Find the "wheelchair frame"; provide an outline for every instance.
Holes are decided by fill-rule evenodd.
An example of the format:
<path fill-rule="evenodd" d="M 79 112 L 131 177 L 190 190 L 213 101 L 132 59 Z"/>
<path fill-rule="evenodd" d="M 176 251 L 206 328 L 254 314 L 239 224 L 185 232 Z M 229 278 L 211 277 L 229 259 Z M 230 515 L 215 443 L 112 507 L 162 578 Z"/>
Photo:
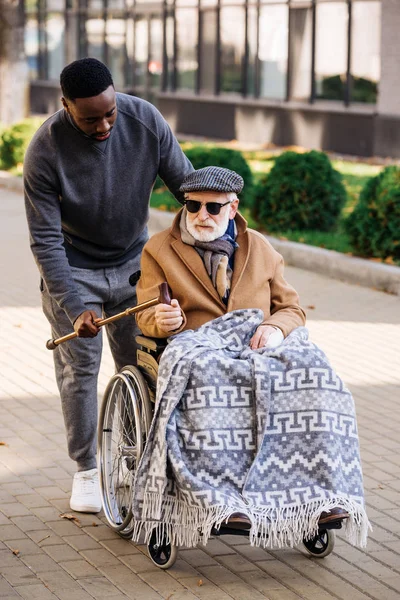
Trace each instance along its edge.
<path fill-rule="evenodd" d="M 129 540 L 132 536 L 133 530 L 131 486 L 135 472 L 143 451 L 151 424 L 155 399 L 158 368 L 158 363 L 162 352 L 166 346 L 166 340 L 156 340 L 137 335 L 136 340 L 139 347 L 137 351 L 138 366 L 126 366 L 112 377 L 105 391 L 100 412 L 98 431 L 98 448 L 97 452 L 100 486 L 103 509 L 109 526 L 121 536 Z M 333 551 L 335 540 L 334 529 L 340 529 L 343 525 L 339 519 L 322 525 L 315 537 L 309 540 L 303 540 L 304 547 L 311 556 L 322 559 Z M 148 544 L 149 557 L 158 568 L 167 569 L 173 565 L 177 557 L 178 549 L 165 539 L 159 544 L 154 533 Z M 232 528 L 224 525 L 212 531 L 213 537 L 227 534 L 248 536 L 249 531 Z"/>

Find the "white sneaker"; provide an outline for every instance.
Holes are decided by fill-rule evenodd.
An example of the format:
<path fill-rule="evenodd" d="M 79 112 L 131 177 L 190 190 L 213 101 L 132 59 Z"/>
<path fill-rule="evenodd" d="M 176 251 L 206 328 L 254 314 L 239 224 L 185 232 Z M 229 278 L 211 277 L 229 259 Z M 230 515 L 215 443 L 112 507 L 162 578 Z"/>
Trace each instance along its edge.
<path fill-rule="evenodd" d="M 96 513 L 100 511 L 102 507 L 100 493 L 98 473 L 97 468 L 89 470 L 75 473 L 73 481 L 72 493 L 70 501 L 70 506 L 72 510 L 79 512 Z"/>

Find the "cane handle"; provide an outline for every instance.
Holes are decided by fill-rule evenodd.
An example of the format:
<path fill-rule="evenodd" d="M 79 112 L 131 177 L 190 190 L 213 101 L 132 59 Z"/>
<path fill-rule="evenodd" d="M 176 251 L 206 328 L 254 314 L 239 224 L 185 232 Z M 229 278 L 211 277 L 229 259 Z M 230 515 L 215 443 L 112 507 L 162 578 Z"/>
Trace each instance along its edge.
<path fill-rule="evenodd" d="M 164 282 L 159 285 L 159 293 L 160 291 L 159 299 L 160 303 L 166 304 L 169 305 L 171 304 L 171 300 L 169 288 L 167 282 Z"/>
<path fill-rule="evenodd" d="M 134 307 L 128 308 L 124 311 L 115 315 L 103 319 L 99 318 L 93 322 L 99 327 L 100 327 L 120 319 L 126 316 L 135 314 L 135 313 L 160 303 L 171 304 L 171 300 L 169 291 L 168 284 L 165 282 L 159 285 L 159 296 L 150 300 L 144 302 Z M 71 332 L 71 333 L 59 338 L 53 339 L 49 339 L 46 344 L 46 348 L 53 351 L 58 345 L 75 338 L 79 337 L 76 332 Z"/>

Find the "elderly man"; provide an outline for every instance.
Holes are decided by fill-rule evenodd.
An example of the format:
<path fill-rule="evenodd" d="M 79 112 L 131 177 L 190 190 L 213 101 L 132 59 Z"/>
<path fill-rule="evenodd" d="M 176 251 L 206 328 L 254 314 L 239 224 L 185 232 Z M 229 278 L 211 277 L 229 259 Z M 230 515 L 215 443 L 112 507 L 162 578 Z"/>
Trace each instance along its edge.
<path fill-rule="evenodd" d="M 162 523 L 171 539 L 189 545 L 199 543 L 198 530 L 207 540 L 213 522 L 219 526 L 227 520 L 230 527 L 251 528 L 252 543 L 292 544 L 316 534 L 317 526 L 351 517 L 350 540 L 364 545 L 367 519 L 362 507 L 362 484 L 353 400 L 321 351 L 309 341 L 304 325 L 305 317 L 296 292 L 284 279 L 282 258 L 261 234 L 249 228 L 237 209 L 244 180 L 236 173 L 220 167 L 207 167 L 188 174 L 179 188 L 184 195 L 184 205 L 170 228 L 152 237 L 144 247 L 137 293 L 141 303 L 157 296 L 159 284 L 167 280 L 173 298 L 170 305 L 161 303 L 137 314 L 137 322 L 144 335 L 157 338 L 174 337 L 161 358 L 154 427 L 151 431 L 135 482 L 133 504 L 136 508 L 137 535 L 142 526 L 149 532 L 153 523 Z"/>
<path fill-rule="evenodd" d="M 180 188 L 185 197 L 184 206 L 175 219 L 171 228 L 152 237 L 144 249 L 141 261 L 141 275 L 137 290 L 139 302 L 143 302 L 157 295 L 157 285 L 166 280 L 174 296 L 171 305 L 160 304 L 138 314 L 137 320 L 139 327 L 145 335 L 158 338 L 163 338 L 187 329 L 195 329 L 207 322 L 235 309 L 258 308 L 264 312 L 264 321 L 256 330 L 250 342 L 251 349 L 279 344 L 291 331 L 305 323 L 305 313 L 299 306 L 297 293 L 283 278 L 283 259 L 263 236 L 255 231 L 247 228 L 247 223 L 238 211 L 239 200 L 237 196 L 243 189 L 243 179 L 236 173 L 220 167 L 206 167 L 192 173 L 185 178 Z"/>

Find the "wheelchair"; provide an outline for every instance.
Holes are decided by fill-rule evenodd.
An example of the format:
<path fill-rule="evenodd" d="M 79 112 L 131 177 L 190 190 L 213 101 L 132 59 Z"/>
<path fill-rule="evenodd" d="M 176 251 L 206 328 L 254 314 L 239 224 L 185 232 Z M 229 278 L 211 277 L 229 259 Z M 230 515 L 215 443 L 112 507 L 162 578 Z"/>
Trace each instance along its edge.
<path fill-rule="evenodd" d="M 128 539 L 132 537 L 133 529 L 131 485 L 144 448 L 151 424 L 156 392 L 156 385 L 159 359 L 167 344 L 166 340 L 156 340 L 137 335 L 137 367 L 127 365 L 112 377 L 105 391 L 100 412 L 98 431 L 98 461 L 100 486 L 103 509 L 108 525 L 122 537 Z M 333 551 L 335 540 L 334 530 L 342 528 L 342 522 L 338 520 L 321 525 L 315 537 L 303 540 L 304 547 L 311 556 L 322 559 Z M 148 543 L 148 554 L 153 563 L 161 569 L 168 569 L 175 563 L 178 552 L 177 547 L 170 544 L 166 538 L 160 541 L 154 532 Z M 248 536 L 248 530 L 234 529 L 227 524 L 212 530 L 213 537 L 227 534 Z"/>

